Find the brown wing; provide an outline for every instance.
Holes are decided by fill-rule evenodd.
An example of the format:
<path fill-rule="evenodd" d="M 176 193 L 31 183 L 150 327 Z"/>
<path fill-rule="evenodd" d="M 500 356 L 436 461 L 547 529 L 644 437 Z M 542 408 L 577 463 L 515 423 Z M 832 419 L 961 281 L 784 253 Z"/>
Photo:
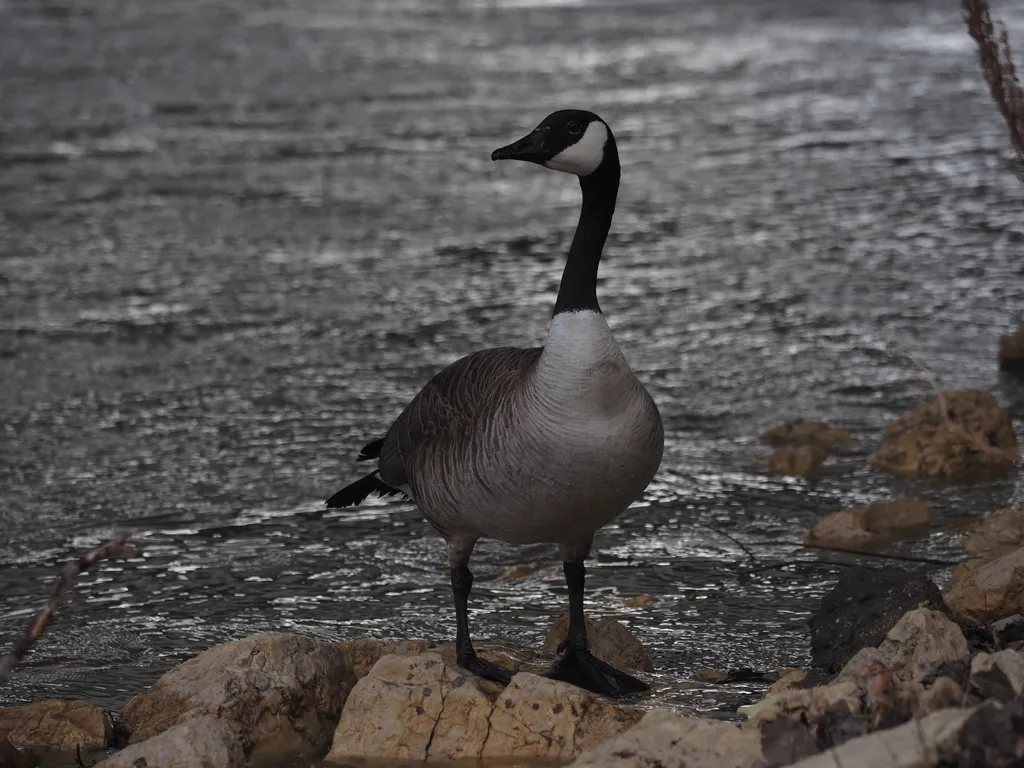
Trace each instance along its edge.
<path fill-rule="evenodd" d="M 393 487 L 408 485 L 407 465 L 409 458 L 423 446 L 469 428 L 481 409 L 492 403 L 492 393 L 522 376 L 539 358 L 543 348 L 493 348 L 474 353 L 451 364 L 434 376 L 414 398 L 394 423 L 380 445 L 379 470 L 381 480 Z"/>

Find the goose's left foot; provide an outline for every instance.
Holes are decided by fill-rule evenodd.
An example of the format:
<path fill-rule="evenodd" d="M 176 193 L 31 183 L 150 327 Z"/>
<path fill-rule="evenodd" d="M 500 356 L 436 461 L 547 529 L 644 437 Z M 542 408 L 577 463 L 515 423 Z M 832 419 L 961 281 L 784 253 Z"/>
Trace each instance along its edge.
<path fill-rule="evenodd" d="M 601 695 L 613 697 L 623 696 L 649 690 L 649 686 L 642 681 L 613 667 L 594 656 L 586 648 L 569 648 L 564 654 L 546 673 L 547 677 L 569 683 Z"/>

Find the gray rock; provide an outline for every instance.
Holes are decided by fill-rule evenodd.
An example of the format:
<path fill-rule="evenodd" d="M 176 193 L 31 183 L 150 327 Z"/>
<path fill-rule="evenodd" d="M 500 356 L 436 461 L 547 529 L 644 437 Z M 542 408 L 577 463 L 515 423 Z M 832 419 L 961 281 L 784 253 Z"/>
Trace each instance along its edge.
<path fill-rule="evenodd" d="M 823 597 L 820 608 L 810 620 L 812 658 L 815 666 L 836 673 L 862 648 L 879 646 L 886 635 L 907 612 L 923 604 L 935 610 L 947 612 L 940 590 L 926 576 L 899 570 L 880 570 L 858 568 L 847 570 L 830 592 Z"/>
<path fill-rule="evenodd" d="M 970 675 L 970 682 L 972 690 L 984 698 L 993 698 L 1006 701 L 1024 697 L 1024 654 L 1007 648 L 995 654 L 979 653 L 971 660 Z"/>

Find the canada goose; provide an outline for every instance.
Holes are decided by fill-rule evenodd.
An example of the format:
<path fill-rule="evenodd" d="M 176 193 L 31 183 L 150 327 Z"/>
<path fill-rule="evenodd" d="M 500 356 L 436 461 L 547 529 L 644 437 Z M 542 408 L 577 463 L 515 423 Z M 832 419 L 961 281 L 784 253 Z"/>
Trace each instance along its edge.
<path fill-rule="evenodd" d="M 446 541 L 457 620 L 457 662 L 467 672 L 507 684 L 509 672 L 476 656 L 469 634 L 467 603 L 473 579 L 467 564 L 479 538 L 493 538 L 516 544 L 551 542 L 559 546 L 569 593 L 570 621 L 564 652 L 547 675 L 602 694 L 619 695 L 647 690 L 646 684 L 589 654 L 584 616 L 584 561 L 591 550 L 594 533 L 640 498 L 661 463 L 664 431 L 657 407 L 624 358 L 599 307 L 596 292 L 598 266 L 614 212 L 621 172 L 615 140 L 607 124 L 591 111 L 567 110 L 554 112 L 524 138 L 492 152 L 492 160 L 518 159 L 579 176 L 583 208 L 563 273 L 544 348 L 493 348 L 471 354 L 442 369 L 415 397 L 382 438 L 365 445 L 357 460 L 378 459 L 378 469 L 336 493 L 326 503 L 329 508 L 358 505 L 371 493 L 408 495 Z"/>

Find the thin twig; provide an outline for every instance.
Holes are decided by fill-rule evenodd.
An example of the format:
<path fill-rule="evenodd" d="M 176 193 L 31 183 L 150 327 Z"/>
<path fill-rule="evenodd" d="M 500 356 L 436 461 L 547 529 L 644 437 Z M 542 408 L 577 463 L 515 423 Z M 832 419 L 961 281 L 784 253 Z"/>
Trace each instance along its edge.
<path fill-rule="evenodd" d="M 127 543 L 128 532 L 121 532 L 115 537 L 76 560 L 68 561 L 52 589 L 42 609 L 36 616 L 12 651 L 0 658 L 0 684 L 8 680 L 15 665 L 21 661 L 38 639 L 46 627 L 66 589 L 72 584 L 74 579 L 101 560 L 119 556 L 131 550 Z"/>
<path fill-rule="evenodd" d="M 754 564 L 758 564 L 759 563 L 758 559 L 746 545 L 731 535 L 721 530 L 705 524 L 697 524 L 697 526 L 707 529 L 720 536 L 729 540 L 741 549 Z"/>
<path fill-rule="evenodd" d="M 999 22 L 1000 34 L 996 35 L 995 26 L 991 19 L 987 0 L 961 0 L 963 16 L 970 35 L 978 44 L 981 69 L 992 96 L 1007 126 L 1011 143 L 1016 153 L 1018 177 L 1024 180 L 1024 93 L 1018 80 L 1006 29 L 1003 23 Z"/>

